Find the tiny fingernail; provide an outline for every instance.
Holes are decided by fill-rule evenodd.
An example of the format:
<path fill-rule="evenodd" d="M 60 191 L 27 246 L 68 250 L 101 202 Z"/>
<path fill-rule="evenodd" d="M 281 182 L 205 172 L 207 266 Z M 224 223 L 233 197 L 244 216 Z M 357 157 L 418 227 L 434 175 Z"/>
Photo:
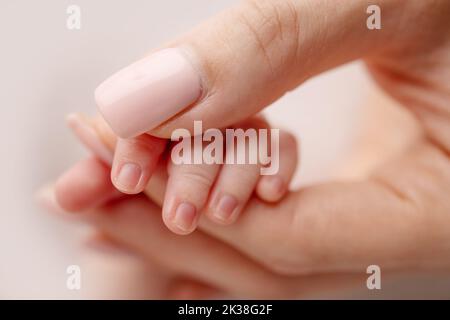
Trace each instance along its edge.
<path fill-rule="evenodd" d="M 113 159 L 113 153 L 106 146 L 101 140 L 97 133 L 89 124 L 83 116 L 79 114 L 74 113 L 68 115 L 66 119 L 68 125 L 72 130 L 77 137 L 87 149 L 88 149 L 107 164 L 111 166 Z"/>
<path fill-rule="evenodd" d="M 98 107 L 104 118 L 109 124 L 112 130 L 121 138 L 129 138 L 147 132 L 173 116 L 193 103 L 201 95 L 201 88 L 200 77 L 195 69 L 178 48 L 167 48 L 159 51 L 119 71 L 104 82 L 96 89 L 95 96 Z"/>
<path fill-rule="evenodd" d="M 191 232 L 195 228 L 196 210 L 195 206 L 187 202 L 183 202 L 178 205 L 178 206 L 175 212 L 174 221 L 175 224 L 181 231 L 186 232 Z"/>
<path fill-rule="evenodd" d="M 114 180 L 116 187 L 120 190 L 126 192 L 133 192 L 138 185 L 141 178 L 142 172 L 140 166 L 134 163 L 123 163 L 120 167 L 118 172 Z"/>
<path fill-rule="evenodd" d="M 214 212 L 214 217 L 220 220 L 225 222 L 229 220 L 232 216 L 234 211 L 237 207 L 238 206 L 238 202 L 235 197 L 227 194 L 226 195 L 222 195 L 218 203 Z"/>

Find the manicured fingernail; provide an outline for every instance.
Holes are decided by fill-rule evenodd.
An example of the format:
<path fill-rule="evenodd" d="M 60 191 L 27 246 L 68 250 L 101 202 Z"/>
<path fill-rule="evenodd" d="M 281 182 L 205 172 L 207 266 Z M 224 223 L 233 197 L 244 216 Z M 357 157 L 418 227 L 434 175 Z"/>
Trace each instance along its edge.
<path fill-rule="evenodd" d="M 130 138 L 146 132 L 154 128 L 194 102 L 199 98 L 201 91 L 200 77 L 197 72 L 178 48 L 168 48 L 155 53 L 119 71 L 104 82 L 96 89 L 95 96 L 98 107 L 104 118 L 109 124 L 111 128 L 119 137 Z"/>
<path fill-rule="evenodd" d="M 88 122 L 82 115 L 78 114 L 69 114 L 66 119 L 67 124 L 82 143 L 85 147 L 107 164 L 111 166 L 113 159 L 113 153 L 106 146 L 101 140 L 96 131 L 92 128 Z"/>
<path fill-rule="evenodd" d="M 228 195 L 222 195 L 218 203 L 214 212 L 214 217 L 218 219 L 219 220 L 226 222 L 232 217 L 234 211 L 237 207 L 238 206 L 238 202 L 234 196 Z"/>
<path fill-rule="evenodd" d="M 175 212 L 174 219 L 175 220 L 173 220 L 175 224 L 181 231 L 186 232 L 192 232 L 195 227 L 196 214 L 196 210 L 195 206 L 187 202 L 183 202 L 178 205 L 178 206 Z"/>
<path fill-rule="evenodd" d="M 142 172 L 140 166 L 134 163 L 125 163 L 120 165 L 119 169 L 115 177 L 114 182 L 115 186 L 120 190 L 124 192 L 133 192 L 138 185 L 141 178 Z"/>

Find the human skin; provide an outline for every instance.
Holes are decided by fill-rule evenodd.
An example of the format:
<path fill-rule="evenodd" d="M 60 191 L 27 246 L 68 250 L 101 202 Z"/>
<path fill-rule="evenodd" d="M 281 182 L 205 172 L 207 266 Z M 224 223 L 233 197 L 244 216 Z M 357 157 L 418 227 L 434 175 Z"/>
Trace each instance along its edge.
<path fill-rule="evenodd" d="M 164 193 L 164 201 L 157 201 L 161 204 L 163 221 L 169 229 L 178 234 L 186 235 L 194 231 L 201 213 L 216 223 L 226 225 L 233 223 L 239 216 L 252 194 L 269 203 L 276 203 L 287 193 L 289 184 L 295 172 L 298 163 L 297 140 L 288 131 L 277 129 L 277 156 L 272 157 L 270 162 L 264 165 L 258 161 L 254 163 L 176 163 L 171 160 L 178 143 L 171 143 L 164 139 L 156 139 L 150 136 L 142 136 L 130 143 L 121 144 L 119 139 L 101 117 L 90 117 L 80 114 L 70 114 L 67 118 L 67 123 L 82 144 L 106 164 L 112 166 L 114 155 L 118 153 L 130 157 L 139 155 L 139 161 L 146 170 L 148 175 L 155 174 L 167 180 L 167 186 L 154 188 L 154 184 L 151 179 L 140 179 L 139 186 L 144 180 L 146 184 L 139 188 L 153 197 L 147 190 L 158 190 L 157 195 Z M 256 116 L 235 125 L 233 129 L 248 130 L 255 130 L 263 129 L 270 133 L 271 127 L 263 117 Z M 188 217 L 178 217 L 172 214 L 171 207 L 181 202 L 186 203 L 191 203 L 195 206 L 195 210 L 191 210 Z M 270 165 L 278 167 L 274 175 L 263 175 L 260 171 Z M 245 143 L 244 149 L 235 148 L 234 152 L 243 152 L 250 154 L 250 143 Z M 224 160 L 228 156 L 229 146 L 224 140 L 222 154 Z M 71 197 L 61 199 L 72 211 L 77 209 L 71 205 Z M 195 151 L 194 137 L 188 140 L 190 153 Z M 67 179 L 63 176 L 60 180 L 64 183 Z M 208 146 L 209 141 L 205 141 L 203 147 Z M 117 188 L 117 182 L 112 178 L 113 183 Z M 113 167 L 111 175 L 118 169 Z M 127 194 L 133 194 L 136 192 L 123 192 Z"/>
<path fill-rule="evenodd" d="M 333 182 L 307 187 L 292 192 L 274 207 L 253 198 L 239 220 L 226 228 L 217 226 L 206 220 L 200 220 L 200 232 L 191 235 L 187 241 L 179 241 L 157 230 L 158 223 L 148 211 L 160 211 L 143 197 L 129 198 L 113 205 L 96 207 L 91 214 L 95 224 L 117 239 L 145 255 L 154 256 L 192 276 L 238 296 L 286 297 L 303 288 L 327 283 L 331 286 L 358 276 L 369 264 L 378 264 L 385 271 L 446 270 L 450 265 L 450 158 L 450 5 L 449 1 L 387 1 L 380 1 L 383 20 L 382 31 L 370 31 L 365 28 L 365 1 L 350 1 L 343 3 L 332 1 L 250 1 L 211 20 L 206 24 L 169 45 L 187 47 L 193 60 L 198 61 L 210 82 L 206 89 L 211 96 L 152 130 L 158 137 L 167 137 L 173 129 L 189 126 L 193 119 L 203 119 L 207 127 L 216 127 L 224 118 L 231 124 L 260 110 L 279 96 L 314 75 L 339 64 L 362 57 L 380 86 L 416 117 L 422 132 L 403 153 L 387 161 L 359 182 Z M 237 50 L 243 63 L 236 69 L 224 67 Z M 87 170 L 80 164 L 76 185 L 80 185 Z M 230 80 L 237 71 L 243 71 L 242 84 Z M 218 39 L 227 44 L 227 51 L 216 51 Z M 237 97 L 248 107 L 233 113 L 239 106 L 232 97 Z M 247 43 L 249 53 L 239 51 L 241 42 Z M 270 79 L 280 79 L 275 87 Z M 89 166 L 102 170 L 90 161 Z M 206 112 L 213 106 L 217 112 Z M 270 83 L 272 90 L 265 90 Z M 219 258 L 216 253 L 224 252 Z"/>

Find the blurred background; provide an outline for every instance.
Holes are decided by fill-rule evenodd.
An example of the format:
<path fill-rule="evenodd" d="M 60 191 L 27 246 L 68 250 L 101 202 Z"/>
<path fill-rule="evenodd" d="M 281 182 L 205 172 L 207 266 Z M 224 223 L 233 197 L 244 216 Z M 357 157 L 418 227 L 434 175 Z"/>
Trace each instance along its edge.
<path fill-rule="evenodd" d="M 150 49 L 190 28 L 206 18 L 235 3 L 231 0 L 164 0 L 116 0 L 44 0 L 40 1 L 2 0 L 0 4 L 0 102 L 0 128 L 3 152 L 0 160 L 1 180 L 0 225 L 0 298 L 54 298 L 67 299 L 90 298 L 156 298 L 159 284 L 155 277 L 150 277 L 152 270 L 145 269 L 131 257 L 121 257 L 109 252 L 100 252 L 86 246 L 83 239 L 89 231 L 74 223 L 48 213 L 36 205 L 33 196 L 39 187 L 54 180 L 59 174 L 86 153 L 66 127 L 64 119 L 66 114 L 73 111 L 95 114 L 93 95 L 94 88 L 110 74 L 142 56 Z M 294 131 L 301 141 L 301 168 L 297 173 L 293 187 L 326 180 L 331 178 L 346 179 L 357 178 L 379 162 L 396 153 L 414 136 L 416 129 L 414 120 L 385 97 L 379 94 L 360 63 L 354 63 L 315 78 L 271 106 L 266 112 L 274 127 L 284 127 Z M 438 275 L 403 275 L 383 283 L 383 290 L 377 292 L 365 290 L 365 285 L 350 291 L 323 295 L 317 297 L 354 298 L 364 297 L 379 298 L 450 297 L 450 278 Z M 83 290 L 71 291 L 66 288 L 66 268 L 70 265 L 79 265 L 83 271 Z M 81 10 L 81 30 L 69 30 L 66 26 L 68 5 L 77 5 Z"/>

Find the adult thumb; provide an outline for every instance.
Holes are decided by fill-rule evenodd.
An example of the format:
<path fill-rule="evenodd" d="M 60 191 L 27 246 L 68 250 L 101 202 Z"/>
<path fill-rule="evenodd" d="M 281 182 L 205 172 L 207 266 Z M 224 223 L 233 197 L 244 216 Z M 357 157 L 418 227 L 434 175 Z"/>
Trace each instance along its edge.
<path fill-rule="evenodd" d="M 373 52 L 380 48 L 386 50 L 386 42 L 395 30 L 395 15 L 401 15 L 409 4 L 395 5 L 396 1 L 383 0 L 379 1 L 385 12 L 383 30 L 369 30 L 366 23 L 369 1 L 350 0 L 345 2 L 320 0 L 254 0 L 243 2 L 211 19 L 178 39 L 118 72 L 99 86 L 96 91 L 96 101 L 103 116 L 117 135 L 123 138 L 129 138 L 147 132 L 167 139 L 175 128 L 192 129 L 194 120 L 203 120 L 203 129 L 226 127 L 255 114 L 288 91 L 312 76 L 333 67 Z"/>

